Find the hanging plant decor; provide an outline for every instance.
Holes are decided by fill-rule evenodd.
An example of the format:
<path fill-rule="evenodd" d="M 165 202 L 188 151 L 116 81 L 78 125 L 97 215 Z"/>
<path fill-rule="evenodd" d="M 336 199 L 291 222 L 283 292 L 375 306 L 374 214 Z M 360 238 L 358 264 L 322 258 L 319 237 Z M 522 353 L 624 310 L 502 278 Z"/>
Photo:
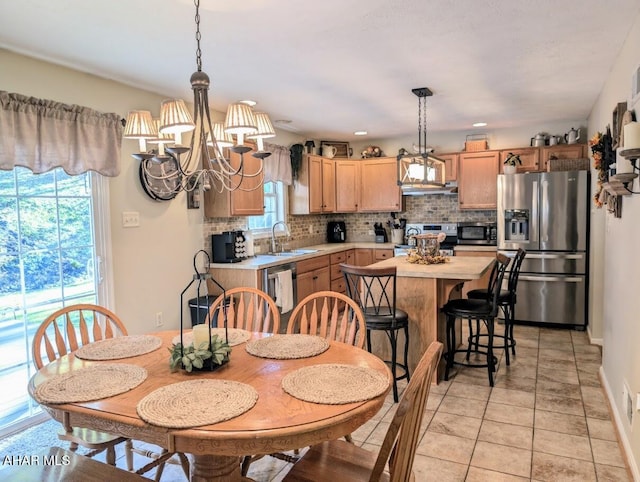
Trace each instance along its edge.
<path fill-rule="evenodd" d="M 603 184 L 608 182 L 609 165 L 615 162 L 615 158 L 612 147 L 612 139 L 608 128 L 606 133 L 597 132 L 589 141 L 589 145 L 591 149 L 594 163 L 594 167 L 597 173 L 597 188 L 593 198 L 594 203 L 598 208 L 602 207 L 605 202 L 606 197 L 603 191 Z"/>

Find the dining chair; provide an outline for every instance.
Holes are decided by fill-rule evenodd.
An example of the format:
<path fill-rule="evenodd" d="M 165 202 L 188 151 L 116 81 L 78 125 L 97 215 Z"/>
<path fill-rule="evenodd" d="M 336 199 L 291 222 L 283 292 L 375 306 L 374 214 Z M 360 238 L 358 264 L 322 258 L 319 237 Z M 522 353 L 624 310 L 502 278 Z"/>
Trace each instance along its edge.
<path fill-rule="evenodd" d="M 126 327 L 116 314 L 104 307 L 92 304 L 76 304 L 59 309 L 47 317 L 37 329 L 32 342 L 32 356 L 34 365 L 38 370 L 46 364 L 72 352 L 84 345 L 97 341 L 128 335 Z M 160 479 L 164 466 L 174 454 L 164 449 L 161 454 L 136 448 L 129 438 L 81 427 L 73 427 L 70 422 L 68 412 L 64 412 L 62 423 L 63 427 L 57 436 L 61 439 L 70 442 L 70 450 L 75 453 L 80 445 L 90 451 L 83 455 L 91 457 L 106 451 L 106 463 L 115 466 L 115 446 L 124 442 L 127 471 L 133 471 L 133 452 L 154 459 L 135 473 L 143 474 L 157 466 L 156 480 Z M 182 454 L 177 454 L 185 474 L 189 473 L 188 459 Z"/>
<path fill-rule="evenodd" d="M 363 348 L 365 340 L 366 326 L 363 313 L 358 304 L 344 294 L 332 291 L 320 291 L 309 295 L 302 300 L 294 307 L 288 322 L 286 334 L 307 334 L 320 336 L 329 340 L 336 341 Z M 276 452 L 267 455 L 294 464 L 298 459 L 299 450 L 295 449 L 293 455 L 282 452 Z M 241 472 L 242 476 L 246 476 L 250 465 L 254 462 L 264 457 L 264 455 L 257 455 L 253 456 L 245 456 L 242 463 Z M 352 435 L 348 434 L 344 436 L 347 442 L 352 443 Z"/>
<path fill-rule="evenodd" d="M 516 355 L 515 351 L 516 341 L 513 335 L 515 315 L 515 308 L 517 300 L 517 286 L 522 263 L 527 253 L 525 249 L 519 248 L 514 257 L 509 272 L 506 291 L 501 288 L 498 296 L 498 304 L 504 315 L 504 335 L 498 335 L 494 333 L 494 337 L 503 337 L 506 365 L 510 366 L 510 356 L 509 349 L 511 349 L 511 354 Z M 472 290 L 467 293 L 467 297 L 471 299 L 489 299 L 492 285 L 495 283 L 495 275 L 497 270 L 493 269 L 489 283 L 489 287 Z M 486 346 L 479 343 L 480 337 L 486 337 L 486 334 L 481 334 L 479 323 L 477 323 L 475 335 L 471 330 L 471 325 L 469 326 L 470 330 L 470 337 L 476 348 Z"/>
<path fill-rule="evenodd" d="M 371 353 L 371 331 L 383 331 L 389 340 L 391 351 L 391 360 L 387 361 L 391 366 L 393 378 L 393 387 L 394 401 L 398 402 L 398 392 L 397 381 L 404 379 L 410 380 L 408 361 L 409 331 L 409 318 L 406 312 L 397 308 L 396 303 L 396 267 L 387 267 L 381 268 L 363 267 L 346 264 L 339 264 L 346 282 L 347 295 L 361 307 L 365 317 L 366 326 L 367 350 Z M 401 329 L 404 333 L 404 360 L 402 364 L 397 361 L 398 335 Z M 398 368 L 402 369 L 402 374 L 398 374 Z"/>
<path fill-rule="evenodd" d="M 227 290 L 224 295 L 218 296 L 209 309 L 209 313 L 213 320 L 217 316 L 219 326 L 223 319 L 220 312 L 224 309 L 223 300 L 226 296 L 227 327 L 242 329 L 253 332 L 278 333 L 280 324 L 280 315 L 279 310 L 272 298 L 266 292 L 250 287 L 238 287 Z"/>
<path fill-rule="evenodd" d="M 291 314 L 287 328 L 287 334 L 299 333 L 317 335 L 327 339 L 349 344 L 360 348 L 364 348 L 366 333 L 366 324 L 363 312 L 356 302 L 344 294 L 333 291 L 319 291 L 308 296 L 298 303 Z"/>
<path fill-rule="evenodd" d="M 311 447 L 284 477 L 283 482 L 297 482 L 374 481 L 387 480 L 391 482 L 409 482 L 415 480 L 412 468 L 419 439 L 422 421 L 433 375 L 442 354 L 443 346 L 441 342 L 432 342 L 420 360 L 407 387 L 403 393 L 379 451 L 375 453 L 341 440 L 332 440 Z"/>
<path fill-rule="evenodd" d="M 444 379 L 448 380 L 450 371 L 454 364 L 477 368 L 488 368 L 489 385 L 493 387 L 494 383 L 493 373 L 496 369 L 496 360 L 493 353 L 494 322 L 499 310 L 498 301 L 505 272 L 511 260 L 506 255 L 499 253 L 494 263 L 495 274 L 491 273 L 493 279 L 489 286 L 489 298 L 471 299 L 467 298 L 450 300 L 441 308 L 446 317 L 446 331 L 447 351 L 444 356 L 446 363 Z M 487 337 L 486 352 L 482 352 L 476 347 L 475 354 L 486 354 L 486 363 L 478 363 L 469 360 L 471 351 L 474 344 L 471 335 L 468 340 L 468 345 L 466 349 L 458 349 L 456 339 L 456 319 L 465 319 L 471 321 L 483 322 L 487 330 Z M 463 351 L 466 355 L 466 361 L 455 361 L 455 354 Z"/>

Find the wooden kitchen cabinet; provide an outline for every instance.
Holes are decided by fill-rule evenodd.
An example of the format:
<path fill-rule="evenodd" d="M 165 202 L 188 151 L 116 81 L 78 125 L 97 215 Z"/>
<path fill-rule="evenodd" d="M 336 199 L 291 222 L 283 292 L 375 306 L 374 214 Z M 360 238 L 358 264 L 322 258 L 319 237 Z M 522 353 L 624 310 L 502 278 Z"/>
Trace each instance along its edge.
<path fill-rule="evenodd" d="M 496 209 L 497 205 L 497 175 L 499 171 L 499 151 L 479 151 L 477 152 L 464 152 L 459 154 L 458 165 L 458 199 L 460 209 Z"/>
<path fill-rule="evenodd" d="M 331 286 L 330 271 L 330 255 L 326 255 L 296 262 L 297 278 L 297 301 L 300 301 L 309 295 L 318 291 L 323 291 L 330 290 Z"/>
<path fill-rule="evenodd" d="M 536 147 L 529 147 L 531 148 L 509 149 L 501 150 L 500 153 L 499 172 L 504 173 L 504 163 L 510 153 L 520 156 L 522 163 L 521 165 L 516 164 L 517 171 L 518 173 L 531 172 L 535 172 L 540 170 L 540 149 Z"/>
<path fill-rule="evenodd" d="M 293 184 L 290 189 L 290 214 L 297 214 L 328 213 L 335 212 L 336 208 L 335 165 L 335 161 L 318 156 L 310 155 L 304 155 L 298 178 Z"/>
<path fill-rule="evenodd" d="M 343 213 L 358 212 L 360 194 L 360 165 L 361 161 L 357 160 L 338 160 L 335 162 L 336 176 L 336 212 Z"/>
<path fill-rule="evenodd" d="M 330 255 L 330 287 L 331 291 L 340 292 L 338 293 L 346 294 L 346 283 L 340 267 L 340 263 L 347 263 L 347 250 L 342 252 L 336 253 Z"/>
<path fill-rule="evenodd" d="M 402 196 L 400 188 L 397 184 L 397 162 L 396 158 L 377 158 L 375 159 L 368 159 L 360 161 L 360 203 L 358 211 L 363 212 L 397 212 L 402 210 Z"/>
<path fill-rule="evenodd" d="M 354 258 L 356 266 L 366 266 L 373 263 L 373 249 L 361 248 L 357 248 L 359 249 L 355 249 L 355 258 Z"/>
<path fill-rule="evenodd" d="M 541 150 L 540 171 L 547 171 L 547 167 L 549 159 L 579 159 L 587 157 L 586 152 L 586 144 L 561 144 L 561 145 L 542 147 Z"/>
<path fill-rule="evenodd" d="M 447 153 L 445 154 L 435 154 L 435 156 L 445 161 L 445 182 L 452 182 L 457 180 L 457 170 L 459 153 Z"/>
<path fill-rule="evenodd" d="M 205 217 L 209 218 L 220 217 L 243 216 L 264 215 L 264 202 L 263 177 L 259 175 L 254 177 L 246 177 L 241 181 L 243 190 L 227 191 L 220 193 L 213 189 L 204 192 Z M 259 170 L 261 161 L 251 155 L 256 147 L 252 145 L 252 151 L 246 153 L 242 156 L 229 150 L 228 154 L 229 162 L 234 168 L 238 167 L 242 157 L 244 169 L 247 173 L 253 173 Z M 233 181 L 239 180 L 240 176 L 232 176 Z"/>

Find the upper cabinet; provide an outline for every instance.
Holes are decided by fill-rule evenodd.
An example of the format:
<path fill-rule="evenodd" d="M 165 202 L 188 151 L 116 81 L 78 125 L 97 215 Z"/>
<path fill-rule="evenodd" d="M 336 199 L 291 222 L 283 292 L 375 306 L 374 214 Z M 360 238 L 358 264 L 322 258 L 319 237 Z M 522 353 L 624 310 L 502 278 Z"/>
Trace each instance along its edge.
<path fill-rule="evenodd" d="M 401 192 L 397 182 L 397 163 L 395 158 L 380 158 L 363 160 L 353 159 L 343 159 L 335 160 L 323 158 L 319 156 L 304 156 L 298 179 L 289 190 L 290 214 L 332 213 L 400 211 L 402 204 Z"/>
<path fill-rule="evenodd" d="M 263 174 L 253 177 L 244 177 L 241 184 L 241 188 L 234 191 L 225 191 L 221 193 L 212 189 L 204 193 L 205 216 L 209 218 L 218 217 L 264 215 L 264 203 Z M 256 173 L 260 167 L 261 161 L 252 156 L 253 150 L 242 155 L 228 151 L 229 161 L 232 166 L 237 169 L 242 159 L 243 165 L 243 170 L 248 173 Z M 232 182 L 237 182 L 241 176 L 232 176 Z"/>
<path fill-rule="evenodd" d="M 298 177 L 289 191 L 290 195 L 290 214 L 301 214 L 324 213 L 335 212 L 336 206 L 335 163 L 333 160 L 312 155 L 304 155 Z"/>
<path fill-rule="evenodd" d="M 541 171 L 547 171 L 547 164 L 550 159 L 580 159 L 586 157 L 586 144 L 560 144 L 562 145 L 550 146 L 541 148 Z"/>
<path fill-rule="evenodd" d="M 499 151 L 479 151 L 477 152 L 463 152 L 459 154 L 458 165 L 458 199 L 460 209 L 496 209 L 497 205 L 497 175 L 499 171 Z"/>
<path fill-rule="evenodd" d="M 360 167 L 361 161 L 357 160 L 336 160 L 336 212 L 343 213 L 357 212 L 360 198 Z"/>
<path fill-rule="evenodd" d="M 531 172 L 540 170 L 540 150 L 536 147 L 532 147 L 528 148 L 510 149 L 500 150 L 500 173 L 503 173 L 504 169 L 504 163 L 510 153 L 512 153 L 519 156 L 522 163 L 520 166 L 516 164 L 517 172 Z"/>
<path fill-rule="evenodd" d="M 445 161 L 445 182 L 451 182 L 457 180 L 457 170 L 459 153 L 448 153 L 446 154 L 434 154 L 439 158 Z"/>
<path fill-rule="evenodd" d="M 402 210 L 402 195 L 401 190 L 397 183 L 397 162 L 396 158 L 377 158 L 373 159 L 365 159 L 360 161 L 360 203 L 357 211 L 375 212 L 386 211 L 396 212 Z"/>

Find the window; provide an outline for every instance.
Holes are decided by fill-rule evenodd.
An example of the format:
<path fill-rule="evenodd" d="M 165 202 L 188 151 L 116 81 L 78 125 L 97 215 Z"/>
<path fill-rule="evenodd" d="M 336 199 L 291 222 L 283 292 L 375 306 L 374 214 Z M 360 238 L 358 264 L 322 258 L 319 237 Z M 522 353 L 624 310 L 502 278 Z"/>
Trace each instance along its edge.
<path fill-rule="evenodd" d="M 286 202 L 285 190 L 286 191 L 285 185 L 278 180 L 277 182 L 267 182 L 263 184 L 264 192 L 264 214 L 261 216 L 248 216 L 248 227 L 255 236 L 262 237 L 270 236 L 272 226 L 277 222 L 286 220 L 285 206 Z"/>
<path fill-rule="evenodd" d="M 31 358 L 31 344 L 33 336 L 41 322 L 54 311 L 68 304 L 81 303 L 97 303 L 100 298 L 103 302 L 101 283 L 104 273 L 97 253 L 102 253 L 103 237 L 102 223 L 108 222 L 108 217 L 101 212 L 106 205 L 106 180 L 99 175 L 91 173 L 70 177 L 60 168 L 41 174 L 33 174 L 29 169 L 18 167 L 11 171 L 0 171 L 0 255 L 0 379 L 0 386 L 15 387 L 0 394 L 0 434 L 16 430 L 16 426 L 25 425 L 34 417 L 41 414 L 40 406 L 27 395 L 27 384 L 35 370 Z"/>

